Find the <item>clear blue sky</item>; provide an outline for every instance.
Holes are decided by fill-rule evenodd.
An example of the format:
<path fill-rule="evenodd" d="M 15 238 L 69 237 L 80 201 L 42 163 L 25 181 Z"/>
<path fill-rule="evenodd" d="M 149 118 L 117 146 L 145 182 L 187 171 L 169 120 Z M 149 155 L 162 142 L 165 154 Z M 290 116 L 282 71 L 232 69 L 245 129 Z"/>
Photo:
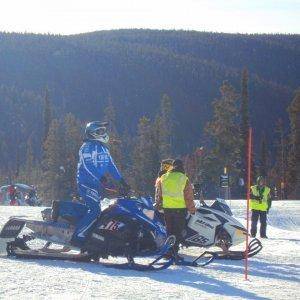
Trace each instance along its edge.
<path fill-rule="evenodd" d="M 300 33 L 300 0 L 167 0 L 75 0 L 2 0 L 0 6 L 0 31 L 5 31 L 70 34 L 108 29 L 129 28 L 175 29 L 180 29 L 204 31 L 253 33 Z"/>

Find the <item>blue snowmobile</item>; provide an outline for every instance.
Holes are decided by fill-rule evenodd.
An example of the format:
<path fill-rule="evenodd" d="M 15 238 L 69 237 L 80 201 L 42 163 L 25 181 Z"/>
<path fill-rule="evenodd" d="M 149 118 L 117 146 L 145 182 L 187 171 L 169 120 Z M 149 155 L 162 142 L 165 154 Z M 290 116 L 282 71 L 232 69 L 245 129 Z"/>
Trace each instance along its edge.
<path fill-rule="evenodd" d="M 14 239 L 11 241 L 7 242 L 7 254 L 18 258 L 47 259 L 83 261 L 87 262 L 91 261 L 102 262 L 102 259 L 106 259 L 110 256 L 119 257 L 125 257 L 128 261 L 124 264 L 115 264 L 103 263 L 107 266 L 116 266 L 120 268 L 140 270 L 160 270 L 168 268 L 174 261 L 174 257 L 170 256 L 166 258 L 166 254 L 170 252 L 175 242 L 175 236 L 168 237 L 165 227 L 161 220 L 157 215 L 154 210 L 151 198 L 118 198 L 107 208 L 103 211 L 88 236 L 86 242 L 79 252 L 74 254 L 70 242 L 72 236 L 75 229 L 75 225 L 78 220 L 72 216 L 67 215 L 62 217 L 56 222 L 52 221 L 47 208 L 42 214 L 44 221 L 30 220 L 24 218 L 12 217 L 4 226 L 0 234 L 0 238 Z M 42 248 L 36 249 L 32 249 L 29 244 L 34 239 L 46 240 L 46 244 Z M 152 261 L 148 264 L 139 264 L 134 261 L 135 257 L 154 257 Z M 50 248 L 54 244 L 63 245 L 62 249 Z M 82 204 L 82 209 L 83 213 L 86 208 Z"/>

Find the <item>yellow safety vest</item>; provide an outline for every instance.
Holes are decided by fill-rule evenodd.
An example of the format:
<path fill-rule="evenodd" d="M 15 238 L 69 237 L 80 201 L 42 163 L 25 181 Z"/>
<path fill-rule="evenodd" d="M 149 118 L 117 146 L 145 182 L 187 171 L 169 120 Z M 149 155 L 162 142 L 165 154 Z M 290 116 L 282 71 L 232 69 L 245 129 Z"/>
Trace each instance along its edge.
<path fill-rule="evenodd" d="M 167 172 L 166 174 L 162 175 L 161 179 L 162 195 L 163 200 L 162 203 L 162 207 L 165 208 L 174 208 L 172 209 L 181 208 L 186 208 L 186 205 L 184 197 L 184 191 L 188 178 L 186 175 L 180 172 Z"/>
<path fill-rule="evenodd" d="M 267 211 L 268 209 L 268 201 L 270 193 L 270 188 L 266 186 L 264 188 L 262 195 L 260 195 L 259 190 L 257 185 L 253 185 L 255 186 L 251 186 L 251 191 L 252 195 L 257 196 L 262 196 L 262 200 L 251 199 L 250 202 L 250 207 L 252 210 Z"/>

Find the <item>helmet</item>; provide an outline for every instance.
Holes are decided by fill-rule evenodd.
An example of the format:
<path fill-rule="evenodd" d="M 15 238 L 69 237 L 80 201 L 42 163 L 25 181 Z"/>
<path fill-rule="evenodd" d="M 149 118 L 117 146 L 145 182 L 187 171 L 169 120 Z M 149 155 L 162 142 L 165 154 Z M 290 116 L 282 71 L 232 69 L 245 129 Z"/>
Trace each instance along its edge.
<path fill-rule="evenodd" d="M 262 181 L 264 184 L 265 178 L 262 176 L 258 176 L 256 180 L 256 184 L 259 185 Z"/>
<path fill-rule="evenodd" d="M 172 166 L 174 171 L 176 171 L 180 172 L 185 173 L 184 166 L 184 164 L 182 160 L 180 159 L 175 159 L 173 162 Z"/>
<path fill-rule="evenodd" d="M 169 171 L 172 167 L 173 159 L 165 159 L 161 161 L 161 171 Z"/>
<path fill-rule="evenodd" d="M 109 140 L 109 136 L 107 132 L 107 127 L 105 127 L 109 124 L 106 122 L 94 121 L 87 123 L 85 130 L 85 138 L 91 140 L 97 140 L 101 142 L 106 144 Z"/>

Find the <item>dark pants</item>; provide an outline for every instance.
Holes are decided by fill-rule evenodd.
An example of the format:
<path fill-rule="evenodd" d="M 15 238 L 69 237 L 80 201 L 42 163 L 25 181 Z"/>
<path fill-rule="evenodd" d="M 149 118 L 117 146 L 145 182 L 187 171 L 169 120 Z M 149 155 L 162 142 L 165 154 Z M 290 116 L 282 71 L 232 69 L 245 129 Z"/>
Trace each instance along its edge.
<path fill-rule="evenodd" d="M 174 235 L 176 238 L 176 242 L 174 248 L 175 253 L 177 253 L 179 249 L 179 244 L 183 242 L 183 236 L 182 234 L 185 228 L 186 222 L 186 216 L 187 210 L 185 209 L 164 209 L 164 216 L 168 235 Z"/>
<path fill-rule="evenodd" d="M 257 231 L 257 227 L 258 219 L 260 219 L 260 236 L 262 237 L 266 237 L 267 219 L 267 212 L 265 211 L 252 210 L 251 223 L 251 234 L 252 236 L 256 236 Z"/>

